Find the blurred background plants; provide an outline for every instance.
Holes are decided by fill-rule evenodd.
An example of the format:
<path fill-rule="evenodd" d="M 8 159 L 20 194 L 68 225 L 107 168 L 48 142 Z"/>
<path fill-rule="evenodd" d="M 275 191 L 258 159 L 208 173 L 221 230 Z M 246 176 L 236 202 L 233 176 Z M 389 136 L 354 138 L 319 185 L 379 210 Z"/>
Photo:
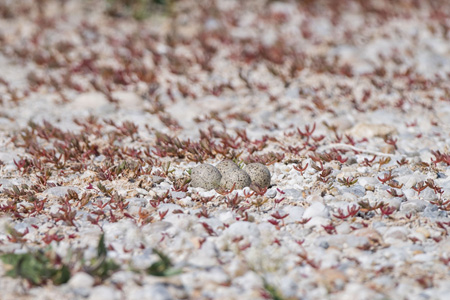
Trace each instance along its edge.
<path fill-rule="evenodd" d="M 132 17 L 138 20 L 142 20 L 147 18 L 156 13 L 170 13 L 173 5 L 176 0 L 106 0 L 107 4 L 107 8 L 106 12 L 111 16 L 116 17 Z"/>

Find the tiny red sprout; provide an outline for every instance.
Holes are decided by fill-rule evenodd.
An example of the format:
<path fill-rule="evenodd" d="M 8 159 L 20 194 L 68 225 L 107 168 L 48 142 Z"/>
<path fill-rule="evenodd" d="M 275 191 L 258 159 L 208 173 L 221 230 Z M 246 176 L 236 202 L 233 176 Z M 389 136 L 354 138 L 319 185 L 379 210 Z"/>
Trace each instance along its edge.
<path fill-rule="evenodd" d="M 444 200 L 440 198 L 440 199 L 436 201 L 430 201 L 431 204 L 438 206 L 439 209 L 445 211 L 450 211 L 450 200 Z"/>
<path fill-rule="evenodd" d="M 311 129 L 309 125 L 305 125 L 305 129 L 303 133 L 298 127 L 297 130 L 297 131 L 301 138 L 306 138 L 306 143 L 308 143 L 310 138 L 315 130 L 316 128 L 316 123 L 313 123 L 313 127 L 312 125 Z"/>
<path fill-rule="evenodd" d="M 208 218 L 210 217 L 208 211 L 205 209 L 207 208 L 203 206 L 201 211 L 195 215 L 199 218 L 204 217 L 204 218 Z"/>
<path fill-rule="evenodd" d="M 273 244 L 278 244 L 276 245 L 281 246 L 281 241 L 279 239 L 275 238 L 273 241 Z"/>
<path fill-rule="evenodd" d="M 311 137 L 316 143 L 319 142 L 325 138 L 325 135 L 321 135 L 316 137 L 312 136 Z"/>
<path fill-rule="evenodd" d="M 277 227 L 277 229 L 280 227 L 278 226 L 280 222 L 274 219 L 269 219 L 268 222 Z"/>
<path fill-rule="evenodd" d="M 244 190 L 244 197 L 247 199 L 251 197 L 256 193 L 254 192 L 250 192 L 252 193 L 248 192 L 246 191 L 248 190 Z"/>
<path fill-rule="evenodd" d="M 301 259 L 297 264 L 299 265 L 306 264 L 310 266 L 315 269 L 319 269 L 320 267 L 320 265 L 313 260 L 309 258 L 306 252 L 305 252 L 297 254 L 297 256 Z"/>
<path fill-rule="evenodd" d="M 427 188 L 427 184 L 426 186 L 425 182 L 422 181 L 418 183 L 414 186 L 411 188 L 414 190 L 418 193 L 419 196 L 421 192 Z"/>
<path fill-rule="evenodd" d="M 238 221 L 242 220 L 243 221 L 248 221 L 248 214 L 249 213 L 245 212 L 241 215 L 243 215 L 243 217 L 236 217 L 237 222 Z M 224 226 L 227 227 L 227 225 Z"/>
<path fill-rule="evenodd" d="M 446 226 L 450 225 L 450 224 L 443 222 L 437 221 L 436 224 L 439 228 L 443 229 L 445 233 L 444 235 L 446 236 L 448 235 L 448 231 L 446 227 L 443 225 L 448 225 Z"/>
<path fill-rule="evenodd" d="M 277 191 L 283 195 L 285 194 L 285 192 L 281 190 L 278 188 L 277 187 Z"/>
<path fill-rule="evenodd" d="M 199 248 L 200 250 L 202 246 L 206 240 L 206 239 L 207 238 L 203 237 L 198 239 L 199 244 Z"/>
<path fill-rule="evenodd" d="M 90 215 L 88 215 L 87 219 L 91 224 L 99 226 L 101 228 L 100 224 L 99 223 L 100 216 L 96 216 L 98 217 L 95 219 Z"/>
<path fill-rule="evenodd" d="M 300 172 L 303 177 L 303 172 L 307 169 L 309 164 L 307 162 L 305 166 L 306 167 L 302 167 L 302 163 L 297 164 L 299 165 L 292 167 L 296 170 Z"/>
<path fill-rule="evenodd" d="M 244 239 L 244 237 L 240 235 L 241 236 L 237 236 L 232 239 L 233 244 L 234 243 L 238 243 Z"/>
<path fill-rule="evenodd" d="M 278 199 L 274 199 L 275 205 L 277 205 L 283 201 L 284 199 L 285 201 L 285 197 Z"/>
<path fill-rule="evenodd" d="M 347 142 L 345 143 L 352 145 L 353 147 L 356 143 L 354 139 L 349 135 L 345 135 L 346 139 L 347 137 Z"/>
<path fill-rule="evenodd" d="M 211 226 L 204 222 L 200 222 L 200 225 L 201 223 L 203 227 L 210 236 L 217 236 L 216 232 L 211 228 Z"/>
<path fill-rule="evenodd" d="M 319 165 L 318 165 L 314 163 L 311 164 L 311 167 L 315 169 L 316 171 L 320 172 L 324 170 L 323 164 L 320 160 L 319 162 Z"/>
<path fill-rule="evenodd" d="M 238 247 L 240 251 L 243 251 L 249 248 L 250 246 L 251 248 L 251 243 L 250 242 L 243 245 Z"/>
<path fill-rule="evenodd" d="M 339 178 L 338 181 L 339 183 L 348 187 L 353 186 L 351 185 L 357 184 L 355 183 L 359 180 L 357 178 L 349 177 L 345 178 Z"/>
<path fill-rule="evenodd" d="M 302 224 L 303 225 L 307 223 L 312 219 L 310 218 L 305 218 L 307 219 L 303 219 L 299 221 L 297 221 L 298 224 Z"/>
<path fill-rule="evenodd" d="M 48 245 L 49 244 L 53 241 L 59 242 L 60 241 L 64 239 L 64 237 L 63 236 L 59 236 L 56 234 L 52 234 L 50 235 L 47 233 L 46 232 L 42 240 L 44 243 Z"/>
<path fill-rule="evenodd" d="M 130 219 L 134 220 L 134 217 L 127 213 L 124 213 L 124 216 Z"/>
<path fill-rule="evenodd" d="M 409 241 L 410 240 L 414 243 L 412 244 L 416 244 L 419 240 L 420 241 L 418 238 L 414 237 L 409 237 Z"/>
<path fill-rule="evenodd" d="M 379 178 L 381 177 L 377 177 L 379 181 L 381 181 L 383 184 L 393 179 L 392 172 L 393 171 L 389 171 L 389 173 L 385 173 L 383 177 Z"/>
<path fill-rule="evenodd" d="M 417 126 L 417 120 L 414 121 L 409 123 L 407 122 L 405 122 L 406 127 L 413 127 Z"/>
<path fill-rule="evenodd" d="M 403 157 L 399 162 L 397 159 L 397 164 L 401 166 L 408 164 L 410 162 L 405 158 Z"/>
<path fill-rule="evenodd" d="M 300 246 L 302 246 L 305 241 L 304 239 L 302 240 L 293 240 Z"/>
<path fill-rule="evenodd" d="M 228 197 L 228 195 L 225 199 L 226 204 L 227 202 L 227 207 L 234 209 L 236 209 L 238 208 L 240 203 L 242 200 L 243 199 L 240 199 L 238 194 L 237 193 L 233 196 L 235 197 Z"/>
<path fill-rule="evenodd" d="M 396 211 L 396 208 L 391 206 L 386 205 L 380 208 L 380 209 L 382 216 L 390 216 L 392 214 Z"/>
<path fill-rule="evenodd" d="M 342 220 L 351 217 L 353 217 L 359 212 L 360 208 L 359 206 L 355 205 L 351 206 L 352 207 L 348 206 L 347 209 L 347 214 L 343 213 L 345 212 L 340 208 L 338 210 L 338 214 L 332 215 L 335 217 Z"/>
<path fill-rule="evenodd" d="M 404 216 L 409 220 L 411 219 L 412 215 L 413 214 L 409 213 Z"/>
<path fill-rule="evenodd" d="M 304 147 L 299 146 L 295 147 L 290 145 L 286 148 L 287 147 L 281 147 L 282 150 L 285 151 L 289 152 L 295 155 L 300 155 L 300 151 L 304 150 L 306 148 Z"/>
<path fill-rule="evenodd" d="M 372 165 L 372 164 L 376 158 L 378 156 L 374 155 L 372 159 L 370 160 L 366 158 L 365 157 L 362 163 L 361 161 L 361 165 L 369 167 L 373 166 Z"/>
<path fill-rule="evenodd" d="M 378 167 L 379 171 L 383 165 L 388 164 L 391 160 L 391 158 L 389 157 L 384 157 L 386 158 L 382 158 L 377 162 L 379 165 L 379 169 Z"/>
<path fill-rule="evenodd" d="M 332 142 L 337 143 L 341 143 L 342 141 L 343 136 L 338 134 L 335 130 L 334 134 L 335 132 L 335 140 Z"/>
<path fill-rule="evenodd" d="M 93 205 L 94 206 L 95 206 L 101 209 L 104 209 L 109 203 L 107 202 L 103 203 L 103 201 L 99 199 L 96 204 L 95 202 Z"/>
<path fill-rule="evenodd" d="M 109 212 L 110 212 L 110 221 L 113 223 L 117 222 L 117 219 L 113 213 L 111 209 Z"/>
<path fill-rule="evenodd" d="M 440 258 L 439 260 L 447 266 L 449 266 L 450 262 L 450 258 L 440 257 Z"/>
<path fill-rule="evenodd" d="M 443 238 L 441 237 L 433 237 L 432 239 L 437 243 L 441 242 Z"/>
<path fill-rule="evenodd" d="M 397 193 L 398 192 L 394 189 L 390 189 L 386 191 L 388 192 L 388 193 L 394 197 L 403 197 L 404 195 L 405 194 L 401 194 Z"/>
<path fill-rule="evenodd" d="M 282 213 L 281 215 L 279 211 L 278 211 L 275 213 L 271 214 L 272 217 L 278 220 L 282 220 L 282 226 L 284 226 L 285 225 L 284 220 L 289 214 L 287 213 L 283 215 Z M 278 223 L 277 224 L 278 226 Z"/>
<path fill-rule="evenodd" d="M 398 140 L 399 139 L 390 138 L 392 137 L 388 137 L 384 139 L 385 143 L 386 143 L 390 145 L 394 146 L 395 149 L 397 149 L 397 145 L 396 144 Z"/>
<path fill-rule="evenodd" d="M 332 235 L 330 234 L 335 234 L 337 233 L 336 230 L 335 226 L 332 224 L 328 224 L 330 225 L 322 225 L 323 229 L 329 234 Z"/>
<path fill-rule="evenodd" d="M 390 187 L 400 189 L 404 186 L 404 184 L 400 184 L 396 181 L 394 180 L 392 180 L 387 183 Z"/>
<path fill-rule="evenodd" d="M 169 211 L 168 208 L 167 210 L 163 212 L 161 211 L 158 212 L 160 219 L 161 220 L 163 220 Z"/>
<path fill-rule="evenodd" d="M 322 171 L 319 175 L 321 178 L 325 178 L 331 174 L 333 170 L 332 168 L 328 168 L 323 170 Z"/>
<path fill-rule="evenodd" d="M 266 193 L 268 188 L 267 187 L 263 188 L 259 187 L 260 186 L 254 185 L 252 183 L 251 187 L 257 196 L 264 196 Z"/>
<path fill-rule="evenodd" d="M 235 188 L 236 184 L 237 183 L 234 183 L 230 190 L 229 190 L 222 188 L 217 189 L 216 192 L 224 196 L 225 196 L 233 192 Z"/>

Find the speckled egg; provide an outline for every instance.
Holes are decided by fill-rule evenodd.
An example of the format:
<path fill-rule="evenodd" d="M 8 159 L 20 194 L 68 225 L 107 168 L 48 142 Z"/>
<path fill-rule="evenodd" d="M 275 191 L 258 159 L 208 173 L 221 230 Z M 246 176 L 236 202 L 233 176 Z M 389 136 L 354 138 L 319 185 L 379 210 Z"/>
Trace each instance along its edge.
<path fill-rule="evenodd" d="M 270 186 L 271 176 L 269 169 L 264 165 L 260 163 L 251 163 L 244 168 L 244 171 L 247 172 L 251 179 L 251 182 L 263 188 Z"/>
<path fill-rule="evenodd" d="M 242 189 L 245 187 L 250 186 L 251 182 L 250 176 L 244 171 L 242 169 L 238 168 L 239 169 L 230 170 L 226 172 L 223 173 L 222 178 L 220 184 L 223 187 L 227 189 L 232 189 L 234 183 L 235 185 L 235 189 Z"/>
<path fill-rule="evenodd" d="M 200 187 L 209 190 L 214 189 L 218 187 L 221 181 L 222 176 L 218 169 L 212 165 L 208 164 L 202 164 L 192 169 L 191 175 L 191 187 Z"/>
<path fill-rule="evenodd" d="M 240 169 L 238 165 L 233 161 L 229 159 L 226 159 L 217 164 L 216 167 L 222 175 L 227 172 L 234 170 Z"/>

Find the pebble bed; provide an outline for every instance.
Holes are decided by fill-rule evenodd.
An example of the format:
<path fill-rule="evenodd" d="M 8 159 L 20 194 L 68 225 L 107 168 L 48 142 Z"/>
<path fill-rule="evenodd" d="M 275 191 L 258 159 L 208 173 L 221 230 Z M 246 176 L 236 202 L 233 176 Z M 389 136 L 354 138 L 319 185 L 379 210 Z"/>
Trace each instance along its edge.
<path fill-rule="evenodd" d="M 127 15 L 111 16 L 102 1 L 44 1 L 40 10 L 36 1 L 0 1 L 0 256 L 44 253 L 53 268 L 67 267 L 70 276 L 61 283 L 54 277 L 32 282 L 23 271 L 15 279 L 8 275 L 13 265 L 0 261 L 0 290 L 2 299 L 232 299 L 447 299 L 450 294 L 450 153 L 450 96 L 450 5 L 445 1 L 319 1 L 177 1 L 170 7 L 140 22 Z M 217 186 L 218 175 L 207 189 L 191 186 L 191 174 L 201 163 L 216 166 L 225 159 L 235 160 L 244 171 L 247 164 L 259 163 L 270 169 L 270 186 L 252 186 L 231 190 L 229 185 Z M 221 168 L 235 173 L 234 167 L 226 162 Z M 108 263 L 111 268 L 101 274 L 99 267 Z M 103 234 L 105 250 L 98 246 Z"/>

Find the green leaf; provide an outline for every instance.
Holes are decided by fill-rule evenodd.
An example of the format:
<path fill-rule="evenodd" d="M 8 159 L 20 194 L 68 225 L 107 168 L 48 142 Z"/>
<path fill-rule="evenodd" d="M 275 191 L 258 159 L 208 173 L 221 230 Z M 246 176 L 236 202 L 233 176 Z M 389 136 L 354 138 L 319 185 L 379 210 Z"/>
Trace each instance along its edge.
<path fill-rule="evenodd" d="M 55 285 L 59 285 L 68 282 L 71 276 L 70 269 L 65 265 L 63 265 L 60 269 L 56 271 L 56 273 L 52 276 L 52 280 Z"/>
<path fill-rule="evenodd" d="M 279 290 L 277 290 L 274 286 L 269 284 L 264 280 L 264 288 L 269 294 L 273 300 L 284 300 L 283 296 L 280 294 Z"/>
<path fill-rule="evenodd" d="M 104 240 L 104 235 L 103 233 L 100 237 L 98 244 L 97 251 L 97 256 L 99 257 L 106 256 L 107 254 L 107 249 Z"/>
<path fill-rule="evenodd" d="M 13 254 L 14 253 L 5 254 L 0 257 L 3 262 L 12 267 L 6 273 L 7 276 L 15 278 L 19 277 L 27 280 L 34 285 L 42 285 L 46 280 L 51 279 L 56 284 L 61 284 L 67 282 L 70 278 L 70 271 L 67 266 L 63 265 L 60 269 L 54 268 L 53 264 L 43 251 L 39 251 L 35 253 Z"/>
<path fill-rule="evenodd" d="M 99 240 L 97 250 L 97 257 L 91 261 L 92 268 L 87 272 L 92 275 L 100 278 L 103 280 L 110 276 L 115 270 L 119 269 L 120 266 L 116 264 L 113 260 L 107 258 L 107 249 L 104 240 L 104 234 L 102 234 Z"/>
<path fill-rule="evenodd" d="M 161 276 L 163 277 L 176 275 L 181 273 L 182 271 L 179 269 L 172 268 L 173 264 L 167 255 L 156 249 L 153 249 L 153 252 L 158 255 L 160 259 L 156 262 L 151 265 L 147 270 L 147 273 L 154 276 Z"/>

